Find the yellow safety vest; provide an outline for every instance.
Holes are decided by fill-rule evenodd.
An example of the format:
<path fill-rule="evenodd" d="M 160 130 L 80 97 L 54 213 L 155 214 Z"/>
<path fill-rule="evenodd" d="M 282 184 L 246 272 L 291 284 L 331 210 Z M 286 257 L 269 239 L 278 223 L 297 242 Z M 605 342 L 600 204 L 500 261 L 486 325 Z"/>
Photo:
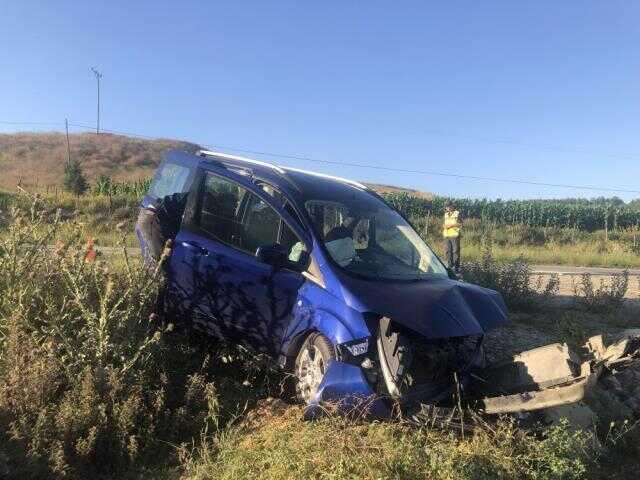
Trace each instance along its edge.
<path fill-rule="evenodd" d="M 457 224 L 459 223 L 459 212 L 456 210 L 449 213 L 445 211 L 444 217 L 443 236 L 446 238 L 458 237 L 460 233 L 460 228 Z"/>

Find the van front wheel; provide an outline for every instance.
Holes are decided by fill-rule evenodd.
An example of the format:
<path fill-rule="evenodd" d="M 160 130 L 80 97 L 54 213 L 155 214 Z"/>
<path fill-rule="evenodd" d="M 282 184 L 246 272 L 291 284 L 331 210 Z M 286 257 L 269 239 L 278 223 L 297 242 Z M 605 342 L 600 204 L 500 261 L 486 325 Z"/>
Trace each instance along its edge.
<path fill-rule="evenodd" d="M 335 360 L 335 351 L 330 341 L 322 334 L 317 333 L 309 335 L 303 343 L 297 356 L 295 364 L 296 388 L 297 398 L 308 405 L 315 397 L 317 391 L 331 362 Z"/>

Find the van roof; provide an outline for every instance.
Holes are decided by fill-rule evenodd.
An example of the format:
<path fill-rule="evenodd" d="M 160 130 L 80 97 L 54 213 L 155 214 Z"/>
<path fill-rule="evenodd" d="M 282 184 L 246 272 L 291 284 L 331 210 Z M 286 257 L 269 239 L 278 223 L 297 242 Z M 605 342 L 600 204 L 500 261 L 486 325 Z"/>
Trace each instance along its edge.
<path fill-rule="evenodd" d="M 227 165 L 231 165 L 242 168 L 249 168 L 255 173 L 271 176 L 274 174 L 296 185 L 299 190 L 304 193 L 310 193 L 320 188 L 325 188 L 331 184 L 337 184 L 361 190 L 369 190 L 364 184 L 355 181 L 340 177 L 291 167 L 281 166 L 271 163 L 225 153 L 207 150 L 199 150 L 198 155 Z"/>

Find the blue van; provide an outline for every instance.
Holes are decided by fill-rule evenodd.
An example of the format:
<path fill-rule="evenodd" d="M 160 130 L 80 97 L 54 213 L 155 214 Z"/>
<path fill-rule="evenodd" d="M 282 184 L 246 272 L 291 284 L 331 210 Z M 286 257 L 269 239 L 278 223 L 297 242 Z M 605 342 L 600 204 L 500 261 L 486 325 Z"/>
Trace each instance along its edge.
<path fill-rule="evenodd" d="M 169 282 L 166 299 L 173 316 L 218 340 L 242 344 L 270 355 L 295 376 L 297 395 L 302 402 L 313 406 L 325 401 L 351 402 L 358 398 L 376 398 L 374 408 L 385 409 L 389 399 L 408 404 L 419 402 L 439 404 L 451 400 L 455 377 L 463 387 L 470 371 L 484 366 L 483 338 L 486 331 L 508 322 L 507 310 L 500 293 L 457 280 L 404 218 L 366 185 L 349 180 L 210 151 L 193 154 L 174 151 L 167 153 L 142 204 L 144 210 L 173 195 L 184 199 L 182 218 L 176 231 L 167 271 Z M 137 231 L 144 252 L 148 247 L 144 232 Z"/>

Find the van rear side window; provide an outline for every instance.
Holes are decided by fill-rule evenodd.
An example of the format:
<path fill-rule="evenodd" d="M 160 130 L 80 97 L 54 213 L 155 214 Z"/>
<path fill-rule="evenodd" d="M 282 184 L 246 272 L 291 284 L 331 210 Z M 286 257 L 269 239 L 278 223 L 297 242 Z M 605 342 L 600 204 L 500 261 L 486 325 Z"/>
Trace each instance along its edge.
<path fill-rule="evenodd" d="M 162 198 L 175 193 L 181 193 L 186 192 L 189 188 L 188 181 L 192 170 L 187 167 L 172 163 L 166 163 L 158 173 L 149 191 L 149 195 L 155 198 Z"/>

